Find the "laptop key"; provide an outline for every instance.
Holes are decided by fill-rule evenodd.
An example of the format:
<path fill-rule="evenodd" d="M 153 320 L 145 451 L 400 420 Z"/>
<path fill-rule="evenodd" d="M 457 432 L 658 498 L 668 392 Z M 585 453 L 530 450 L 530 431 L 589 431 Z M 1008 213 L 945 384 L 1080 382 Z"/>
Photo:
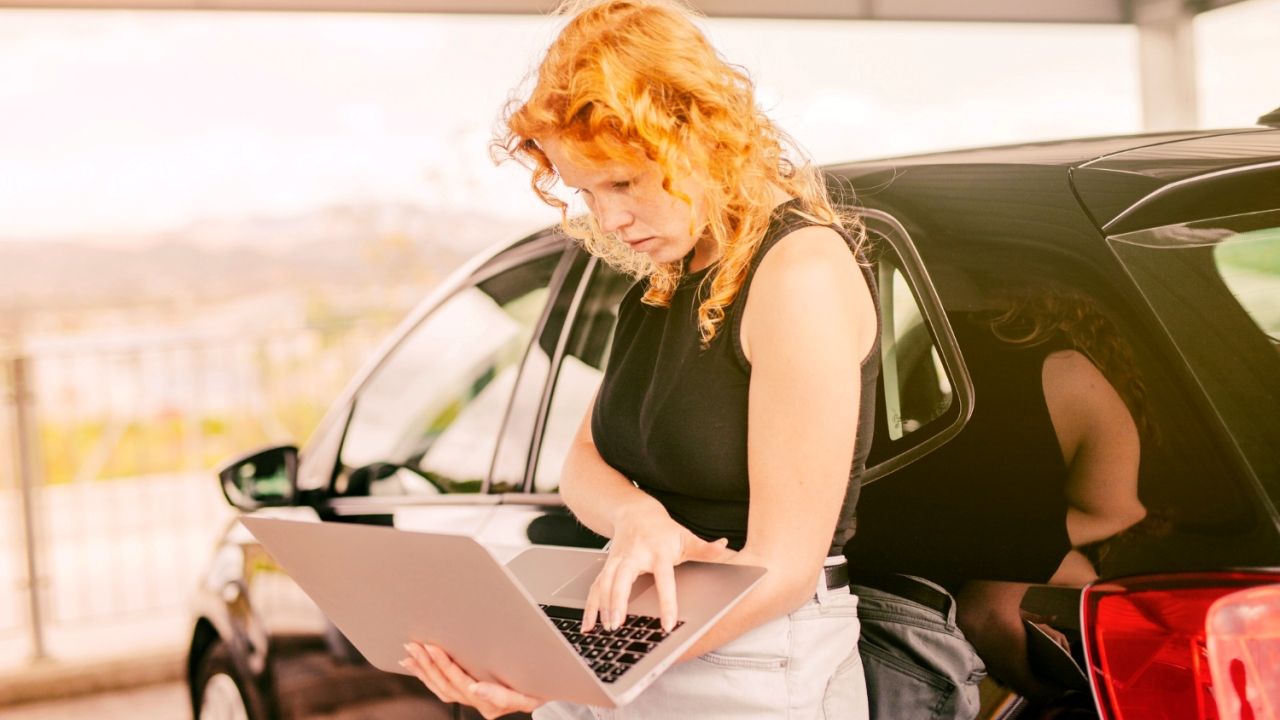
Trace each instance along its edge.
<path fill-rule="evenodd" d="M 551 618 L 570 620 L 576 621 L 580 623 L 582 621 L 583 611 L 582 609 L 569 608 L 557 606 L 543 605 L 538 606 Z"/>

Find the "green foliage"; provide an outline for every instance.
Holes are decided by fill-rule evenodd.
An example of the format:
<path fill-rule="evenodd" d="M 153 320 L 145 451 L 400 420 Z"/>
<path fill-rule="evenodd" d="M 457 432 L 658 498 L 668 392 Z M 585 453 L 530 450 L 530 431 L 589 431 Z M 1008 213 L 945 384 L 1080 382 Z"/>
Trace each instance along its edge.
<path fill-rule="evenodd" d="M 1268 228 L 1239 234 L 1216 247 L 1214 253 L 1215 261 L 1219 264 L 1263 273 L 1280 275 L 1280 228 Z"/>

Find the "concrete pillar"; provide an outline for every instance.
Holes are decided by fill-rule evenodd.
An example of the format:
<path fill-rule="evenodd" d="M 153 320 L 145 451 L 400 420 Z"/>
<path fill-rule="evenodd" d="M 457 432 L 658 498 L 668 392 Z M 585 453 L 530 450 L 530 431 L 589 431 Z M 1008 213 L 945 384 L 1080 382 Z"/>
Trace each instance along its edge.
<path fill-rule="evenodd" d="M 1193 26 L 1194 12 L 1190 0 L 1133 0 L 1133 19 L 1139 34 L 1139 59 L 1144 129 L 1150 131 L 1192 129 L 1198 126 L 1197 95 Z"/>

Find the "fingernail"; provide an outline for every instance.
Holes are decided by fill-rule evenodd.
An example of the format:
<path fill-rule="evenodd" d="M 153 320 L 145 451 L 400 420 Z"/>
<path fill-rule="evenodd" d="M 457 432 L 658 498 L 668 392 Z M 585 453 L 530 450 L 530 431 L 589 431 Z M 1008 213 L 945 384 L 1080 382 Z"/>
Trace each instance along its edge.
<path fill-rule="evenodd" d="M 402 646 L 406 652 L 412 655 L 414 651 L 414 648 L 412 644 L 407 643 Z"/>

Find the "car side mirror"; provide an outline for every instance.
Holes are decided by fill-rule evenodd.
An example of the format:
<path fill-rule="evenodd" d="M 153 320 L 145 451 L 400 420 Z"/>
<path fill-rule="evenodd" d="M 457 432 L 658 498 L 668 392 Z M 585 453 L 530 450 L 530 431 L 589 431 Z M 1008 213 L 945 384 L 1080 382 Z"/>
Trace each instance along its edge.
<path fill-rule="evenodd" d="M 223 466 L 218 473 L 223 494 L 231 505 L 246 512 L 265 507 L 289 505 L 293 503 L 297 493 L 298 448 L 292 444 L 264 448 L 231 461 Z"/>

